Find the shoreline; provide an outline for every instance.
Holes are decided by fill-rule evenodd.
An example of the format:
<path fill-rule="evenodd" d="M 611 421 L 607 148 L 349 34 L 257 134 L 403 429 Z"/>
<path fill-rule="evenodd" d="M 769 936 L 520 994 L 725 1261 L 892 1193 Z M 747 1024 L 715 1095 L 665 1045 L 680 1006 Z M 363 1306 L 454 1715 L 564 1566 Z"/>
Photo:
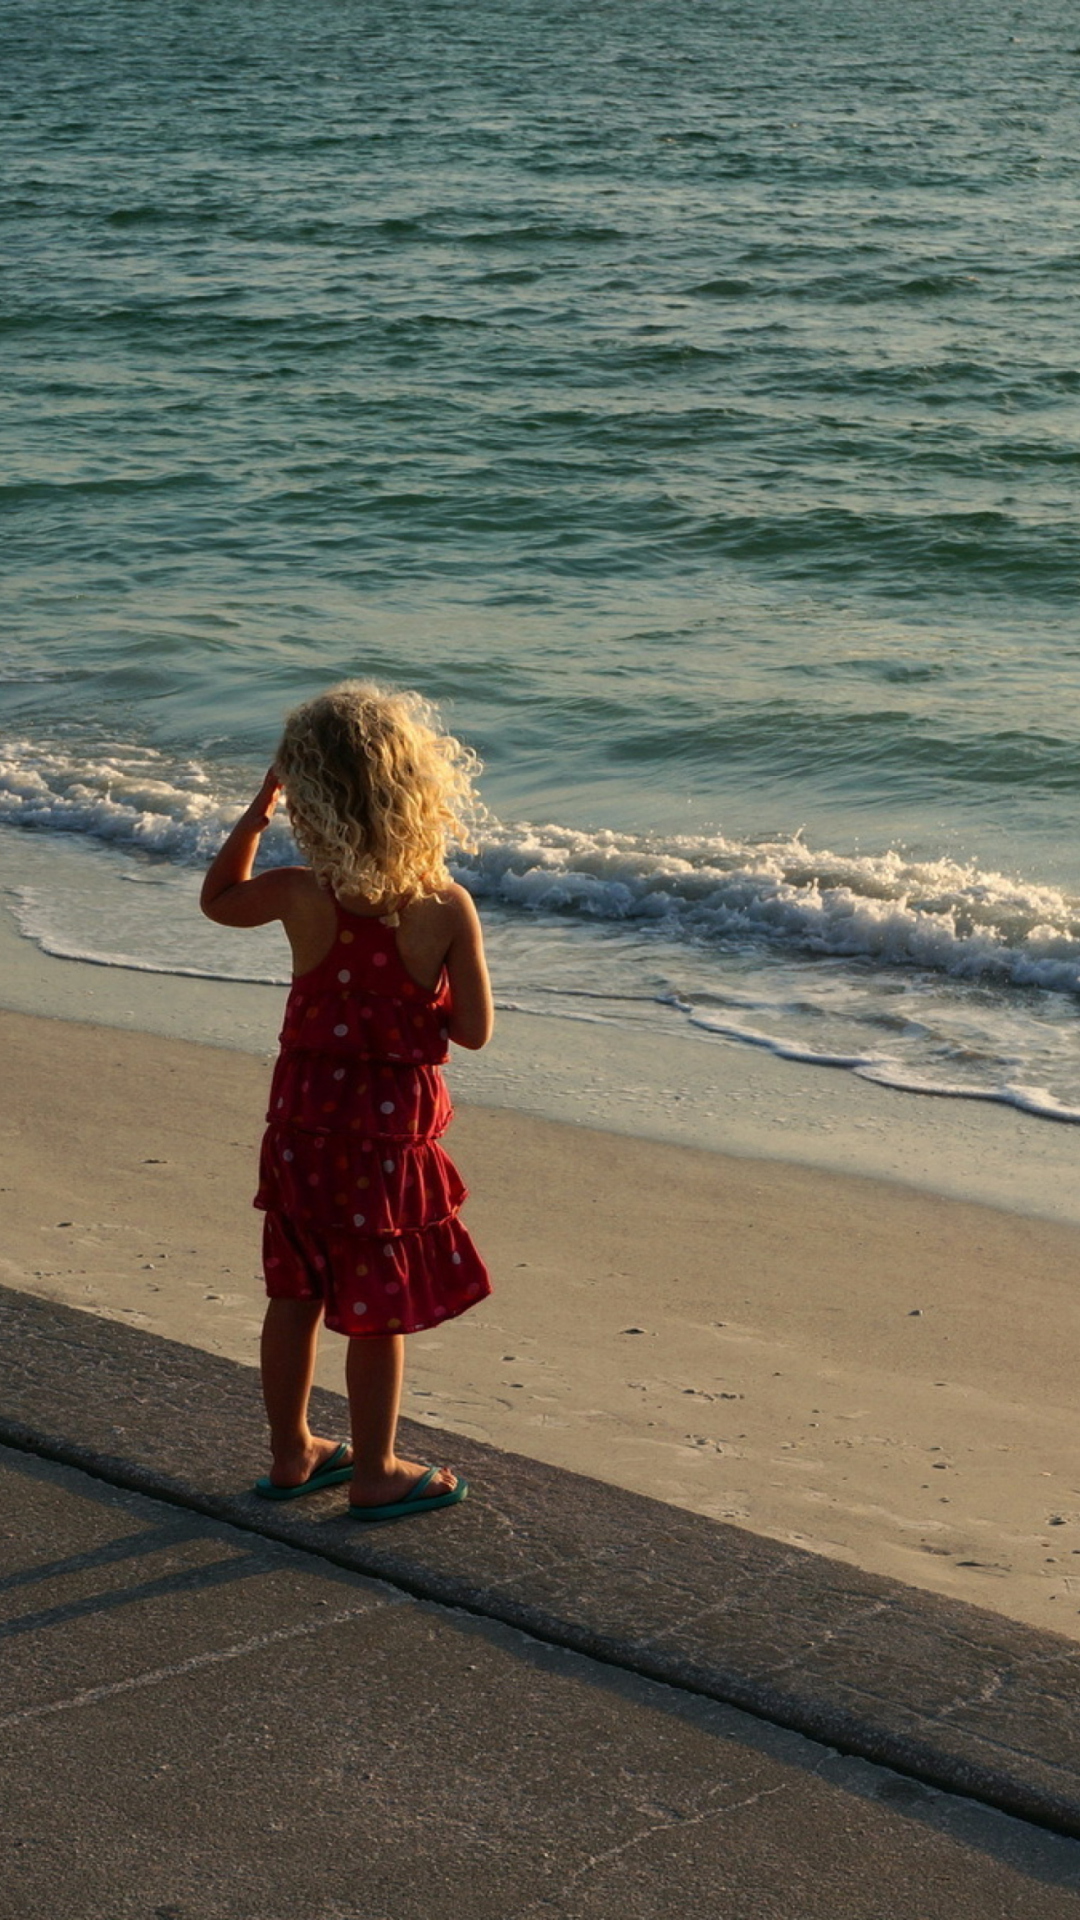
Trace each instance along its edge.
<path fill-rule="evenodd" d="M 690 1035 L 673 1022 L 667 1031 L 644 1032 L 629 1025 L 600 1024 L 499 1008 L 493 1043 L 480 1055 L 455 1054 L 448 1075 L 456 1099 L 631 1138 L 881 1180 L 1080 1227 L 1080 1182 L 1076 1180 L 1077 1128 L 991 1102 L 901 1091 L 829 1066 L 803 1064 L 718 1036 Z M 181 1039 L 265 1058 L 275 1051 L 285 996 L 283 986 L 148 971 L 50 955 L 22 935 L 6 902 L 0 912 L 0 1009 Z M 4 846 L 0 842 L 0 885 L 4 871 Z"/>
<path fill-rule="evenodd" d="M 495 1295 L 448 1328 L 412 1337 L 404 1409 L 412 1418 L 580 1472 L 1080 1639 L 1080 1453 L 1073 1386 L 1080 1320 L 1072 1278 L 1080 1252 L 1080 1229 L 857 1175 L 649 1140 L 484 1104 L 462 1106 L 448 1145 L 474 1191 L 466 1217 L 494 1271 Z M 249 1204 L 268 1073 L 253 1052 L 9 1011 L 0 1015 L 9 1089 L 4 1127 L 7 1232 L 0 1276 L 6 1284 L 254 1365 L 262 1310 L 257 1217 Z M 343 1349 L 325 1335 L 317 1379 L 340 1390 Z"/>

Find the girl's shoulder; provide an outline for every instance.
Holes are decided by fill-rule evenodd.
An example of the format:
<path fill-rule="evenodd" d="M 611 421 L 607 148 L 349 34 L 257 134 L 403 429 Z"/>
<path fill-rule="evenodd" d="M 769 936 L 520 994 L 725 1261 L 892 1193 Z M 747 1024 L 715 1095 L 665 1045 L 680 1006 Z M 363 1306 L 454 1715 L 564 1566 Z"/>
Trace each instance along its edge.
<path fill-rule="evenodd" d="M 476 914 L 470 895 L 455 882 L 436 890 L 417 895 L 399 909 L 397 935 L 398 952 L 408 971 L 422 984 L 434 988 L 450 952 L 464 930 L 475 922 Z"/>
<path fill-rule="evenodd" d="M 399 909 L 400 924 L 454 926 L 475 911 L 471 897 L 459 883 L 452 881 L 438 889 L 415 895 Z"/>

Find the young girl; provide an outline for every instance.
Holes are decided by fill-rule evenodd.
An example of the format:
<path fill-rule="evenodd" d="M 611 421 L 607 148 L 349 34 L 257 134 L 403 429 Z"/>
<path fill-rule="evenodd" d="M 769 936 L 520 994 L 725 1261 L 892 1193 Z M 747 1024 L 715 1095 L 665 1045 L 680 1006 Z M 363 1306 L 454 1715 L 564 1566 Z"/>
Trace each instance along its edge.
<path fill-rule="evenodd" d="M 473 755 L 445 732 L 419 696 L 345 682 L 290 714 L 274 765 L 210 867 L 202 889 L 201 908 L 214 922 L 243 929 L 281 919 L 293 951 L 293 977 L 273 1080 L 255 1204 L 264 1210 L 264 1270 L 269 1297 L 261 1344 L 262 1383 L 271 1436 L 272 1467 L 255 1489 L 267 1498 L 287 1499 L 350 1479 L 350 1514 L 365 1522 L 414 1515 L 462 1500 L 468 1487 L 447 1468 L 427 1468 L 396 1456 L 395 1447 L 406 1335 L 462 1313 L 491 1291 L 487 1272 L 458 1214 L 466 1189 L 438 1141 L 452 1114 L 440 1069 L 451 1041 L 470 1050 L 484 1047 L 492 1030 L 492 1003 L 479 923 L 471 899 L 447 874 L 445 847 L 473 803 Z M 353 1447 L 312 1435 L 306 1418 L 321 1318 L 348 1338 L 347 1376 Z M 271 869 L 251 877 L 258 843 L 282 790 L 296 842 L 310 864 Z"/>

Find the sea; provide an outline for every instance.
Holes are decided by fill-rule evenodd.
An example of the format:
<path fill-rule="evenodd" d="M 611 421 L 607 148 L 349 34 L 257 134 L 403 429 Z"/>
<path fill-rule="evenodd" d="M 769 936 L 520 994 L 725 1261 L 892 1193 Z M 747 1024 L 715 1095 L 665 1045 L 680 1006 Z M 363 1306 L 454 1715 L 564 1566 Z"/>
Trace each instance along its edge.
<path fill-rule="evenodd" d="M 0 423 L 4 632 L 0 660 L 0 837 L 6 910 L 42 953 L 165 976 L 285 981 L 281 930 L 242 935 L 199 919 L 198 876 L 272 758 L 284 711 L 342 676 L 419 688 L 482 758 L 486 824 L 453 864 L 483 913 L 499 1006 L 563 1023 L 568 1058 L 586 1027 L 764 1051 L 922 1095 L 1005 1103 L 1039 1123 L 1080 1120 L 1080 23 L 1070 0 L 987 7 L 984 0 L 454 0 L 252 0 L 4 0 L 0 8 Z M 294 858 L 285 825 L 273 824 L 264 857 Z"/>

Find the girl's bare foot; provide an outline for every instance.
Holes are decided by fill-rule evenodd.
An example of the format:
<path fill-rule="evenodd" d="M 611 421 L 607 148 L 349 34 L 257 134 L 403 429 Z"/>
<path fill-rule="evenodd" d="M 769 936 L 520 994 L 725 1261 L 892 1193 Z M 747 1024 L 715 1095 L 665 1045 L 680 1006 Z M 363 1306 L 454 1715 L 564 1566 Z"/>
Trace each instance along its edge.
<path fill-rule="evenodd" d="M 350 1504 L 364 1508 L 395 1504 L 404 1500 L 429 1470 L 419 1463 L 396 1460 L 390 1470 L 376 1473 L 364 1472 L 358 1467 L 354 1472 L 350 1487 Z M 424 1497 L 436 1497 L 453 1491 L 458 1485 L 457 1475 L 449 1468 L 438 1468 L 424 1490 Z"/>
<path fill-rule="evenodd" d="M 352 1448 L 346 1443 L 342 1452 L 342 1442 L 312 1435 L 306 1444 L 281 1451 L 275 1454 L 269 1477 L 272 1485 L 283 1488 L 297 1487 L 305 1483 L 334 1455 L 340 1453 L 340 1466 L 352 1465 Z"/>

